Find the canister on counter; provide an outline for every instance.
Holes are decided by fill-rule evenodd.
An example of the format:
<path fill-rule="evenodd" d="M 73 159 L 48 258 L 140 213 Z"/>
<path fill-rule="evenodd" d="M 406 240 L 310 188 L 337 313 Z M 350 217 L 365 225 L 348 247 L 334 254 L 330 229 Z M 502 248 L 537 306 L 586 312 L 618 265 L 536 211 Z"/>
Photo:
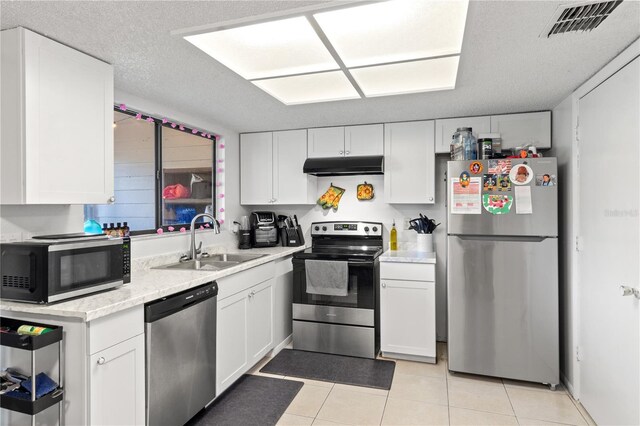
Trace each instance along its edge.
<path fill-rule="evenodd" d="M 490 138 L 479 138 L 478 143 L 479 143 L 480 153 L 480 158 L 484 160 L 492 158 L 493 153 L 492 144 L 492 139 Z"/>

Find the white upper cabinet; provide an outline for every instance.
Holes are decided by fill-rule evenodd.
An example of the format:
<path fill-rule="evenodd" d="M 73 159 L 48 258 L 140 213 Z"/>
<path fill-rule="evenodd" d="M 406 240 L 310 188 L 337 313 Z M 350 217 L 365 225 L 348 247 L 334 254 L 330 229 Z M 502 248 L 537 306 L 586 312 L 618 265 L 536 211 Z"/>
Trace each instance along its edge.
<path fill-rule="evenodd" d="M 367 125 L 349 126 L 345 127 L 345 156 L 364 156 L 383 155 L 384 149 L 384 130 L 382 124 L 375 124 L 371 125 Z"/>
<path fill-rule="evenodd" d="M 2 155 L 1 166 L 1 204 L 103 204 L 113 201 L 114 190 L 113 111 L 114 90 L 112 66 L 59 43 L 22 28 L 2 31 L 1 50 Z"/>
<path fill-rule="evenodd" d="M 511 148 L 522 147 L 528 144 L 534 145 L 538 148 L 551 148 L 551 111 L 545 111 L 543 112 L 499 115 L 491 116 L 491 133 L 500 133 L 502 140 L 502 148 Z"/>
<path fill-rule="evenodd" d="M 308 158 L 317 158 L 336 157 L 344 155 L 344 138 L 345 134 L 344 127 L 327 127 L 323 128 L 316 128 L 308 129 Z"/>
<path fill-rule="evenodd" d="M 458 128 L 465 127 L 471 127 L 473 135 L 477 138 L 479 133 L 489 133 L 491 130 L 491 120 L 489 116 L 481 116 L 477 117 L 469 117 L 442 119 L 435 120 L 435 150 L 436 154 L 446 153 L 450 153 L 450 145 L 452 137 Z"/>
<path fill-rule="evenodd" d="M 269 204 L 273 198 L 272 194 L 273 188 L 273 132 L 265 132 L 263 133 L 257 133 L 243 134 L 240 136 L 241 182 L 241 204 L 255 205 L 264 204 Z"/>
<path fill-rule="evenodd" d="M 435 200 L 435 185 L 434 120 L 385 124 L 384 153 L 385 166 L 384 179 L 384 198 L 387 203 L 425 204 L 433 204 Z"/>
<path fill-rule="evenodd" d="M 370 125 L 364 125 L 340 127 L 313 128 L 308 130 L 308 158 L 320 158 L 350 156 L 366 156 L 383 155 L 384 145 L 383 139 L 384 133 L 382 124 L 374 124 Z"/>
<path fill-rule="evenodd" d="M 241 204 L 246 205 L 281 204 L 313 204 L 315 200 L 317 177 L 303 173 L 304 162 L 307 158 L 307 131 L 303 129 L 286 131 L 242 134 L 240 139 L 241 147 Z"/>

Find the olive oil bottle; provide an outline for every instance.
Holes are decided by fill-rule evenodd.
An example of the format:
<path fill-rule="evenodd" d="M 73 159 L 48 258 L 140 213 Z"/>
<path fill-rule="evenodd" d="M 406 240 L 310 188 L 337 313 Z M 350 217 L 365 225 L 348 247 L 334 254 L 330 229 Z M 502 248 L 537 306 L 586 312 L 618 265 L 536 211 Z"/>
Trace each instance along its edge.
<path fill-rule="evenodd" d="M 395 251 L 397 251 L 398 247 L 397 238 L 397 230 L 395 225 L 395 221 L 394 219 L 390 233 L 390 250 Z"/>

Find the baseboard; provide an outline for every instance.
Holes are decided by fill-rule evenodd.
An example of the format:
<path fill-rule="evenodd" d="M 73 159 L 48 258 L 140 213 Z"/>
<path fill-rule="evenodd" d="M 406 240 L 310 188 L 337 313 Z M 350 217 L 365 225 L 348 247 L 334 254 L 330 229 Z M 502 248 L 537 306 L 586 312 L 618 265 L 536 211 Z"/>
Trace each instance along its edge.
<path fill-rule="evenodd" d="M 578 399 L 575 394 L 573 385 L 563 373 L 560 374 L 560 378 L 562 383 L 567 389 L 573 398 L 577 401 Z"/>
<path fill-rule="evenodd" d="M 273 348 L 267 355 L 267 356 L 271 357 L 275 357 L 278 353 L 289 345 L 292 341 L 292 334 L 291 334 L 280 343 Z"/>
<path fill-rule="evenodd" d="M 381 352 L 382 357 L 387 358 L 394 359 L 398 359 L 412 361 L 436 364 L 436 357 L 402 354 L 391 352 Z"/>

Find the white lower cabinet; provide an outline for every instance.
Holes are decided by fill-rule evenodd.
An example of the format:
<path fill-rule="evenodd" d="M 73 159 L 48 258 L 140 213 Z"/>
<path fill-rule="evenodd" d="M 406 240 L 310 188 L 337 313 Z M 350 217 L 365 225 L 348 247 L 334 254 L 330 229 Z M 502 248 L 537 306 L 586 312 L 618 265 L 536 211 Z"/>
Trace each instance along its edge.
<path fill-rule="evenodd" d="M 419 361 L 436 362 L 436 354 L 435 275 L 435 264 L 409 264 L 381 262 L 380 314 L 381 348 L 383 355 Z"/>
<path fill-rule="evenodd" d="M 89 364 L 90 376 L 90 425 L 145 425 L 145 342 L 143 334 L 137 336 L 103 350 L 90 356 Z"/>
<path fill-rule="evenodd" d="M 216 396 L 221 393 L 265 355 L 273 346 L 273 290 L 274 278 L 270 279 L 218 301 L 217 314 L 217 333 Z"/>

